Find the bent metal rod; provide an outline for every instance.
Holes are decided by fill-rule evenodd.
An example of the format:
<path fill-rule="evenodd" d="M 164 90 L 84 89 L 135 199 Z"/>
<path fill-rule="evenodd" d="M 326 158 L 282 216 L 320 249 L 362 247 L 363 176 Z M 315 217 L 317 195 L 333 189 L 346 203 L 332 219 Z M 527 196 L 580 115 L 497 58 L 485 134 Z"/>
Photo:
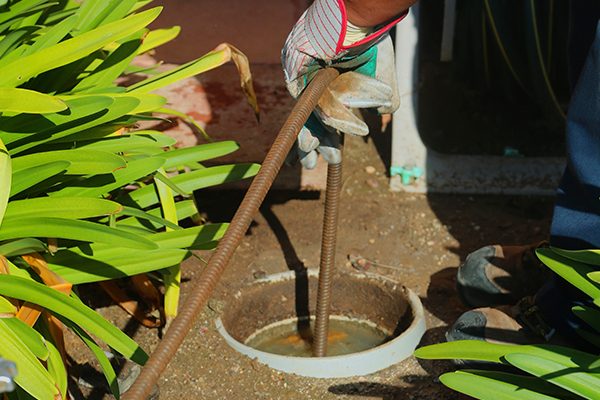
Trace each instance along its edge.
<path fill-rule="evenodd" d="M 273 143 L 258 173 L 252 182 L 240 206 L 234 216 L 225 234 L 210 258 L 206 267 L 198 278 L 192 282 L 193 287 L 182 305 L 181 310 L 143 368 L 139 376 L 129 390 L 121 396 L 123 400 L 145 400 L 161 374 L 175 354 L 212 293 L 235 251 L 245 234 L 277 175 L 299 132 L 313 110 L 322 94 L 329 84 L 340 74 L 334 68 L 327 68 L 319 71 L 298 100 Z M 329 257 L 335 246 L 335 234 L 322 237 L 322 241 L 333 240 L 333 245 L 326 243 L 330 249 L 321 255 Z M 327 326 L 321 322 L 320 335 L 324 335 L 326 348 Z M 330 175 L 336 175 L 329 166 L 328 173 L 328 184 L 331 179 Z M 328 297 L 325 306 L 321 300 L 322 309 L 329 311 Z M 326 213 L 326 217 L 335 222 L 330 210 Z M 326 201 L 331 198 L 329 184 Z M 333 216 L 337 215 L 337 200 L 335 200 L 335 212 Z M 317 318 L 324 319 L 318 313 Z M 322 336 L 319 341 L 323 343 Z M 319 297 L 324 297 L 322 292 Z"/>

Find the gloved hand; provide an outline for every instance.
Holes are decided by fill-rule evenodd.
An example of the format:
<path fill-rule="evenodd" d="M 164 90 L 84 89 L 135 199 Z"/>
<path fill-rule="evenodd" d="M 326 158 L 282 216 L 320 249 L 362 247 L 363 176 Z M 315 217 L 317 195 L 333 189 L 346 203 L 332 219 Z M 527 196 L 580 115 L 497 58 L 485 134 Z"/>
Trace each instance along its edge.
<path fill-rule="evenodd" d="M 355 71 L 340 75 L 331 85 L 321 99 L 315 111 L 299 135 L 298 147 L 302 164 L 308 168 L 315 168 L 317 157 L 315 150 L 320 152 L 329 163 L 337 163 L 341 161 L 341 154 L 339 150 L 339 138 L 335 130 L 362 136 L 368 134 L 368 128 L 358 113 L 351 110 L 358 108 L 376 108 L 381 113 L 390 113 L 396 110 L 399 104 L 395 74 L 393 46 L 388 34 L 389 29 L 404 17 L 404 14 L 383 26 L 367 29 L 355 27 L 347 21 L 343 0 L 316 0 L 298 21 L 289 36 L 282 52 L 282 60 L 288 89 L 294 97 L 298 97 L 318 70 L 327 66 L 333 66 L 344 71 Z"/>
<path fill-rule="evenodd" d="M 317 162 L 317 153 L 318 151 L 329 164 L 341 163 L 340 139 L 337 131 L 365 137 L 368 133 L 368 128 L 357 109 L 362 108 L 369 108 L 390 109 L 397 106 L 392 105 L 393 92 L 392 88 L 383 82 L 354 71 L 350 71 L 342 74 L 331 83 L 320 99 L 317 106 L 300 132 L 298 137 L 297 144 L 300 161 L 305 168 L 311 169 L 315 167 Z"/>

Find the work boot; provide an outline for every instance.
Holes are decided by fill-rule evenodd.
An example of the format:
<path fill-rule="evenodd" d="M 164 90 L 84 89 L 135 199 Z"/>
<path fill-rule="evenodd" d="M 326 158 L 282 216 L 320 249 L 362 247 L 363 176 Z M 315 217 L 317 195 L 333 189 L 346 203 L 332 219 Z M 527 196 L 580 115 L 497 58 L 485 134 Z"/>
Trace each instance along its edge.
<path fill-rule="evenodd" d="M 463 313 L 446 333 L 446 341 L 471 340 L 480 340 L 494 343 L 517 344 L 531 344 L 550 341 L 555 338 L 555 330 L 547 325 L 541 316 L 537 307 L 534 302 L 532 297 L 526 297 L 515 306 L 501 306 L 493 308 L 489 307 L 479 308 Z"/>
<path fill-rule="evenodd" d="M 487 307 L 471 310 L 464 313 L 459 317 L 445 335 L 448 342 L 463 340 L 479 340 L 493 343 L 521 345 L 543 343 L 553 338 L 555 331 L 549 327 L 535 314 L 529 313 L 530 322 L 524 322 L 518 306 L 500 306 L 495 308 Z M 453 359 L 454 364 L 462 368 L 485 369 L 504 370 L 511 373 L 514 368 L 490 362 L 460 359 Z M 533 330 L 527 325 L 532 324 Z M 529 310 L 535 310 L 534 306 Z"/>
<path fill-rule="evenodd" d="M 542 243 L 518 246 L 506 246 L 496 245 L 484 247 L 468 255 L 464 263 L 459 267 L 457 275 L 457 290 L 463 302 L 470 307 L 488 307 L 492 306 L 514 304 L 523 297 L 533 295 L 549 277 L 550 273 L 536 257 L 535 251 Z"/>
<path fill-rule="evenodd" d="M 597 335 L 597 329 L 588 324 L 572 311 L 574 306 L 595 307 L 594 301 L 558 276 L 554 275 L 532 296 L 527 296 L 521 299 L 513 306 L 482 307 L 465 312 L 459 317 L 446 333 L 446 341 L 471 340 L 480 340 L 489 342 L 515 344 L 528 344 L 545 343 L 572 347 L 581 351 L 596 354 L 600 352 L 598 344 L 594 339 Z M 462 360 L 454 360 L 460 366 L 479 367 L 489 367 L 488 363 Z M 593 339 L 588 341 L 586 337 Z"/>

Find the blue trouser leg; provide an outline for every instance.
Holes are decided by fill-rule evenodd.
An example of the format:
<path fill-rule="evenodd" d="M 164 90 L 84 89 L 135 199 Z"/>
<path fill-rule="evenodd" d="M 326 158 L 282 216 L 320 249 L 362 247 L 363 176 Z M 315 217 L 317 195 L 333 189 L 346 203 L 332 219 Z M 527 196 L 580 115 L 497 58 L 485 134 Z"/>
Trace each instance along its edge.
<path fill-rule="evenodd" d="M 600 26 L 596 28 L 595 38 L 582 69 L 570 103 L 567 119 L 566 134 L 567 156 L 567 166 L 559 187 L 551 228 L 551 245 L 562 248 L 577 249 L 600 248 Z M 545 321 L 565 337 L 578 338 L 576 329 L 585 328 L 585 324 L 571 313 L 571 307 L 580 304 L 591 303 L 590 299 L 559 277 L 556 276 L 537 293 L 536 302 Z"/>
<path fill-rule="evenodd" d="M 551 244 L 557 247 L 571 249 L 600 248 L 600 29 L 596 29 L 595 39 L 581 73 L 570 103 L 567 118 L 566 134 L 567 166 L 559 188 L 551 229 Z"/>

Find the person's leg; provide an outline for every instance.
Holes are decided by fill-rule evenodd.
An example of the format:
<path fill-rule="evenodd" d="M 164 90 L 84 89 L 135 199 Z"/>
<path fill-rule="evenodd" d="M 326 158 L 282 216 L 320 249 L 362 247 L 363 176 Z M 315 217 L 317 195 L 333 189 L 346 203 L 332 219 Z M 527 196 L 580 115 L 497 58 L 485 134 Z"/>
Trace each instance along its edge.
<path fill-rule="evenodd" d="M 600 21 L 595 34 L 595 40 L 591 47 L 570 103 L 567 119 L 566 141 L 567 147 L 567 166 L 559 188 L 550 233 L 550 244 L 556 247 L 573 250 L 588 249 L 600 249 L 600 61 Z M 571 307 L 590 301 L 584 295 L 560 278 L 554 278 L 536 294 L 536 303 L 540 311 L 540 316 L 565 336 L 576 336 L 576 329 L 581 327 L 581 320 L 571 312 Z"/>
<path fill-rule="evenodd" d="M 581 72 L 586 61 L 589 49 L 595 37 L 597 21 L 600 17 L 600 3 L 596 0 L 579 0 L 569 2 L 570 22 L 568 48 L 568 64 L 569 82 L 572 93 L 581 74 Z"/>
<path fill-rule="evenodd" d="M 596 30 L 600 13 L 600 3 L 582 2 L 572 2 L 572 29 L 569 47 L 569 69 L 571 76 L 579 75 L 578 83 L 574 88 L 567 118 L 566 134 L 567 166 L 558 189 L 550 236 L 550 245 L 566 249 L 577 249 L 600 248 L 600 38 L 600 29 Z M 523 246 L 488 246 L 471 253 L 459 269 L 457 276 L 457 288 L 463 300 L 467 305 L 479 307 L 510 304 L 525 295 L 533 295 L 539 286 L 539 278 L 547 280 L 545 267 L 539 267 L 532 256 L 533 245 Z"/>
<path fill-rule="evenodd" d="M 550 234 L 552 246 L 573 250 L 593 248 L 600 249 L 600 27 L 596 29 L 595 37 L 572 97 L 567 117 L 566 137 L 567 149 L 567 166 L 559 188 Z M 506 325 L 505 337 L 510 338 L 523 326 L 550 339 L 556 334 L 564 339 L 579 338 L 575 330 L 586 327 L 571 311 L 571 307 L 589 302 L 579 291 L 560 278 L 555 276 L 537 292 L 533 301 L 522 302 L 513 311 L 485 308 L 476 309 L 463 314 L 450 329 L 446 336 L 449 341 L 462 339 L 479 335 L 482 340 L 488 339 L 489 326 Z M 581 340 L 577 340 L 577 346 L 587 347 Z M 475 272 L 471 271 L 471 275 L 475 277 Z M 491 269 L 488 263 L 485 268 Z"/>
<path fill-rule="evenodd" d="M 552 246 L 567 249 L 577 249 L 600 248 L 600 29 L 597 29 L 594 42 L 590 49 L 570 103 L 567 119 L 566 139 L 567 153 L 567 166 L 559 188 L 550 234 L 550 242 Z"/>

